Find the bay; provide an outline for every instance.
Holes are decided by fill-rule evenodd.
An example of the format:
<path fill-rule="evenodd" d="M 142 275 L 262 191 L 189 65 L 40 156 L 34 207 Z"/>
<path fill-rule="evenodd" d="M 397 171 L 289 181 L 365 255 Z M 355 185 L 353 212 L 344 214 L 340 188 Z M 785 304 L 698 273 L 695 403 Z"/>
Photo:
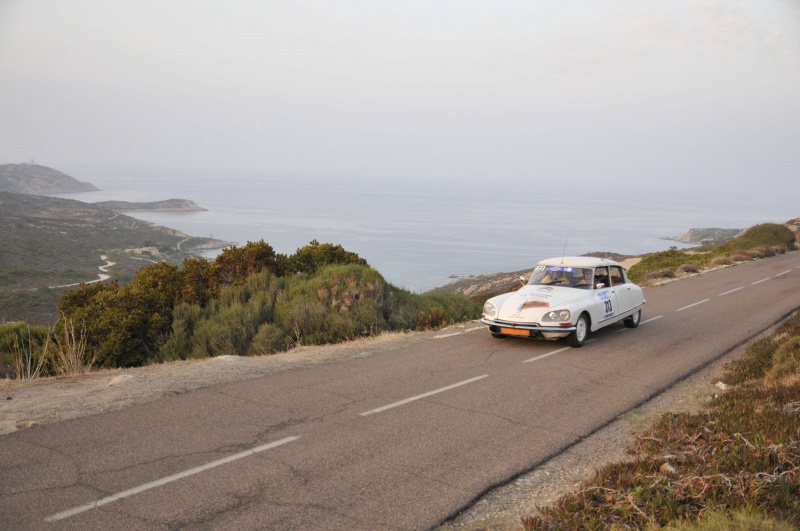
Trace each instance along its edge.
<path fill-rule="evenodd" d="M 676 189 L 630 185 L 572 188 L 556 182 L 552 187 L 536 182 L 526 185 L 501 182 L 398 181 L 357 178 L 288 177 L 259 174 L 211 174 L 102 172 L 80 177 L 91 182 L 101 191 L 60 196 L 88 202 L 111 200 L 146 202 L 173 198 L 190 199 L 208 211 L 200 212 L 134 212 L 125 214 L 197 236 L 212 237 L 239 245 L 263 239 L 278 252 L 289 254 L 313 240 L 338 244 L 362 256 L 391 283 L 418 293 L 445 284 L 454 277 L 525 269 L 544 258 L 598 251 L 638 254 L 688 246 L 663 239 L 696 227 L 745 228 L 761 222 L 782 222 L 798 216 L 796 200 L 758 190 L 740 191 L 698 187 L 690 193 Z M 206 254 L 210 259 L 219 251 Z"/>

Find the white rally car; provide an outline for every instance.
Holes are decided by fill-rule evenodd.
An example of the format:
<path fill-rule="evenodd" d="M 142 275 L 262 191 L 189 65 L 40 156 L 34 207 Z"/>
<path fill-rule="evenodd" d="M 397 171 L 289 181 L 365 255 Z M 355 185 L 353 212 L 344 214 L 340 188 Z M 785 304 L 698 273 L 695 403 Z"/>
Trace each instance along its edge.
<path fill-rule="evenodd" d="M 527 284 L 518 290 L 491 298 L 484 305 L 481 322 L 487 324 L 493 337 L 518 336 L 547 339 L 567 338 L 567 342 L 574 347 L 582 346 L 590 332 L 620 321 L 630 328 L 638 327 L 641 317 L 641 310 L 645 302 L 642 289 L 628 279 L 625 269 L 617 262 L 606 259 L 586 257 L 560 257 L 539 262 L 535 267 Z"/>

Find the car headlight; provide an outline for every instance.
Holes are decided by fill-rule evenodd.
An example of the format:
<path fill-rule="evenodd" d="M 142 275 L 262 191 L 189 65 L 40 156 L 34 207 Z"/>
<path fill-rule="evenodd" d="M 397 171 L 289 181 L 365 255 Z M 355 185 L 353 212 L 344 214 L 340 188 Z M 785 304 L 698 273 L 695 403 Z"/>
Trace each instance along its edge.
<path fill-rule="evenodd" d="M 493 319 L 496 315 L 496 310 L 495 306 L 491 303 L 487 301 L 484 305 L 483 310 L 483 316 L 489 319 Z"/>
<path fill-rule="evenodd" d="M 569 310 L 556 310 L 545 313 L 543 320 L 548 321 L 560 321 L 565 322 L 571 320 L 571 314 Z"/>

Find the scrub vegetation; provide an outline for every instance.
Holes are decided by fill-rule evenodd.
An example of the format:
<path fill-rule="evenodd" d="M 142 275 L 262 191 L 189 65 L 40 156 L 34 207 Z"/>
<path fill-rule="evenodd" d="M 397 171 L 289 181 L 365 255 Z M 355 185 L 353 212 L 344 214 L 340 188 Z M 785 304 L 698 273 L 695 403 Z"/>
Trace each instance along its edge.
<path fill-rule="evenodd" d="M 782 254 L 796 248 L 797 235 L 784 224 L 765 223 L 751 227 L 739 236 L 724 242 L 694 249 L 689 252 L 674 249 L 646 255 L 635 265 L 628 270 L 628 275 L 633 282 L 646 285 L 667 278 L 673 278 L 707 269 L 715 268 L 740 262 Z"/>
<path fill-rule="evenodd" d="M 800 529 L 800 313 L 796 313 L 771 335 L 748 344 L 744 357 L 730 364 L 723 379 L 728 388 L 713 398 L 704 411 L 696 414 L 666 414 L 650 428 L 637 436 L 628 450 L 632 460 L 606 466 L 598 471 L 595 478 L 561 499 L 553 506 L 540 509 L 540 514 L 521 519 L 523 529 L 675 529 L 698 530 L 731 529 Z"/>
<path fill-rule="evenodd" d="M 53 327 L 29 325 L 19 322 L 0 325 L 0 373 L 17 379 L 79 372 L 95 367 L 130 367 L 172 360 L 226 355 L 256 355 L 276 353 L 302 345 L 333 343 L 388 331 L 436 328 L 478 317 L 481 306 L 459 295 L 418 295 L 390 285 L 363 259 L 338 245 L 313 241 L 290 256 L 275 253 L 271 246 L 262 241 L 225 249 L 213 262 L 198 257 L 185 260 L 182 268 L 161 261 L 138 270 L 131 282 L 121 287 L 117 282 L 86 284 L 65 293 L 58 304 L 59 319 Z"/>

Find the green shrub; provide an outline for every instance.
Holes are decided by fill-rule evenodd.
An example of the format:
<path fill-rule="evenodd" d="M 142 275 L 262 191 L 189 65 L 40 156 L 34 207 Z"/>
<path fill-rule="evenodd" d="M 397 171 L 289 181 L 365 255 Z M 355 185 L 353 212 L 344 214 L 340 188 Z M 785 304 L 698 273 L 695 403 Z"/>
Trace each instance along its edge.
<path fill-rule="evenodd" d="M 205 307 L 182 305 L 175 309 L 172 333 L 153 361 L 231 354 L 247 355 L 276 353 L 298 345 L 326 344 L 376 334 L 386 330 L 403 330 L 440 327 L 450 323 L 476 318 L 481 310 L 478 304 L 456 295 L 417 295 L 387 284 L 378 272 L 365 265 L 323 265 L 313 274 L 300 273 L 287 277 L 276 277 L 267 270 L 249 277 L 244 285 L 224 287 L 217 298 Z"/>
<path fill-rule="evenodd" d="M 450 324 L 445 311 L 442 307 L 436 306 L 427 311 L 422 310 L 418 312 L 416 327 L 419 329 L 430 329 L 439 328 Z"/>
<path fill-rule="evenodd" d="M 329 243 L 320 244 L 317 240 L 312 240 L 308 245 L 298 249 L 288 260 L 290 268 L 294 273 L 314 273 L 320 268 L 327 265 L 346 265 L 350 264 L 368 266 L 367 262 L 356 254 L 345 250 L 342 246 Z"/>
<path fill-rule="evenodd" d="M 726 246 L 729 250 L 738 249 L 750 249 L 768 247 L 777 247 L 787 250 L 791 250 L 795 248 L 795 235 L 789 228 L 782 224 L 768 223 L 756 225 L 748 229 L 740 236 L 730 241 Z"/>
<path fill-rule="evenodd" d="M 198 304 L 186 304 L 184 303 L 176 307 L 173 314 L 172 332 L 165 342 L 159 349 L 157 353 L 148 360 L 148 363 L 159 363 L 168 361 L 183 360 L 190 358 L 193 352 L 192 341 L 195 325 L 200 318 L 203 310 Z"/>
<path fill-rule="evenodd" d="M 275 310 L 275 324 L 285 329 L 294 344 L 315 344 L 330 343 L 367 335 L 386 329 L 383 309 L 387 285 L 378 272 L 364 265 L 329 265 L 321 268 L 313 275 L 297 275 L 290 278 L 283 296 L 277 299 Z"/>
<path fill-rule="evenodd" d="M 289 337 L 283 329 L 272 323 L 264 323 L 258 330 L 248 350 L 248 355 L 263 355 L 272 354 L 286 350 L 291 347 L 291 342 Z"/>
<path fill-rule="evenodd" d="M 242 285 L 248 277 L 263 270 L 269 271 L 280 276 L 285 273 L 285 258 L 276 254 L 270 245 L 261 240 L 257 242 L 249 242 L 243 247 L 232 246 L 224 249 L 221 254 L 217 256 L 211 268 L 211 273 L 210 277 L 212 286 L 216 289 L 230 285 Z"/>
<path fill-rule="evenodd" d="M 238 341 L 241 337 L 243 331 L 233 329 L 230 325 L 216 320 L 204 319 L 197 323 L 193 332 L 191 344 L 193 348 L 187 357 L 194 358 L 212 357 L 223 355 L 236 354 L 236 349 Z"/>

